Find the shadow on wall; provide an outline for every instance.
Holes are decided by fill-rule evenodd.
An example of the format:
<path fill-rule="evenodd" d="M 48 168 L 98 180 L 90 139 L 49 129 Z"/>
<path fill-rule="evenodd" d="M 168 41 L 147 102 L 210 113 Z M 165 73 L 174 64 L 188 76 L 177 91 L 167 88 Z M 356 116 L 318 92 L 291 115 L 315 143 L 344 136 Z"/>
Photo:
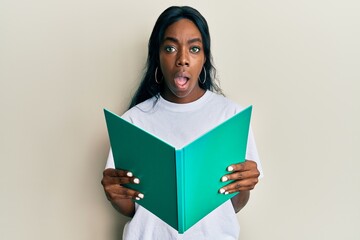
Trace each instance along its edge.
<path fill-rule="evenodd" d="M 113 221 L 114 223 L 112 231 L 113 232 L 111 240 L 117 240 L 122 239 L 124 227 L 126 223 L 130 220 L 130 218 L 123 216 L 119 213 L 116 212 L 117 216 L 116 217 L 115 216 Z M 116 211 L 115 209 L 114 211 Z"/>
<path fill-rule="evenodd" d="M 122 76 L 128 76 L 118 81 L 123 81 L 122 86 L 128 91 L 124 91 L 128 96 L 124 102 L 119 103 L 119 106 L 111 110 L 121 115 L 126 111 L 137 88 L 140 83 L 144 69 L 146 64 L 147 54 L 147 36 L 144 41 L 141 31 L 140 37 L 134 39 L 141 39 L 141 41 L 126 42 L 125 47 L 123 46 L 119 48 L 120 56 L 132 56 L 131 58 L 123 57 L 118 58 L 120 68 L 119 69 Z M 110 218 L 113 225 L 108 227 L 111 232 L 111 240 L 117 240 L 122 239 L 124 227 L 125 225 L 131 218 L 126 217 L 117 212 L 111 205 L 109 202 L 109 208 L 113 208 L 112 209 Z M 104 167 L 108 156 L 109 146 L 109 141 L 106 128 L 105 126 L 106 135 L 105 139 L 98 142 L 99 146 L 104 157 Z M 138 55 L 134 55 L 135 52 Z M 143 51 L 138 51 L 140 49 Z M 105 119 L 104 122 L 105 125 Z"/>
<path fill-rule="evenodd" d="M 125 224 L 131 219 L 124 216 L 119 213 L 111 204 L 106 198 L 103 188 L 100 182 L 102 178 L 102 172 L 105 168 L 105 167 L 109 152 L 109 141 L 106 128 L 105 122 L 101 133 L 101 137 L 97 137 L 93 144 L 94 146 L 90 152 L 92 152 L 92 158 L 94 161 L 95 170 L 98 174 L 99 178 L 97 193 L 98 195 L 100 192 L 100 200 L 99 200 L 102 205 L 101 209 L 105 210 L 105 215 L 106 219 L 105 221 L 108 225 L 105 224 L 105 230 L 109 232 L 110 240 L 117 240 L 122 239 L 123 231 Z"/>

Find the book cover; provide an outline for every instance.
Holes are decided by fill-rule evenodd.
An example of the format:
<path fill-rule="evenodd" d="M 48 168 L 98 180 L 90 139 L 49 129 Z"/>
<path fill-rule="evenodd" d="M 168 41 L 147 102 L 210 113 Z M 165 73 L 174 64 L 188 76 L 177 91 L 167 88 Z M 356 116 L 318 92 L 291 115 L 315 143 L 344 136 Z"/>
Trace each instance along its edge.
<path fill-rule="evenodd" d="M 251 116 L 252 106 L 249 107 L 238 113 L 201 136 L 181 149 L 177 149 L 164 141 L 127 121 L 115 114 L 105 109 L 104 110 L 112 151 L 116 168 L 130 171 L 140 179 L 140 184 L 129 184 L 125 186 L 145 194 L 145 198 L 136 202 L 141 205 L 175 229 L 180 233 L 184 232 L 216 208 L 236 194 L 221 195 L 218 190 L 231 182 L 221 182 L 221 177 L 229 172 L 225 171 L 229 165 L 245 161 L 245 156 Z"/>

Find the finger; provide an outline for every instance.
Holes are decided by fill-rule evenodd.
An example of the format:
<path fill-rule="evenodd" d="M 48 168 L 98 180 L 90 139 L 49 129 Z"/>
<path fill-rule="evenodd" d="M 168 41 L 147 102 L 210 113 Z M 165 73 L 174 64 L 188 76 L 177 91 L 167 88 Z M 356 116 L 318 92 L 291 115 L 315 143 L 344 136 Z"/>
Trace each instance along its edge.
<path fill-rule="evenodd" d="M 229 171 L 231 170 L 232 173 L 230 174 L 224 175 L 221 179 L 222 182 L 233 180 L 243 179 L 251 177 L 259 177 L 260 173 L 257 168 L 257 166 L 256 162 L 247 160 L 243 163 L 235 164 L 231 165 L 226 169 Z"/>
<path fill-rule="evenodd" d="M 104 188 L 106 195 L 109 201 L 115 201 L 119 199 L 131 199 L 140 200 L 144 198 L 144 194 L 141 193 L 132 189 L 120 186 L 121 185 L 112 185 Z"/>
<path fill-rule="evenodd" d="M 138 184 L 140 183 L 140 179 L 135 177 L 129 178 L 131 177 L 110 177 L 106 176 L 102 179 L 101 183 L 103 186 L 110 185 L 115 185 L 132 184 Z"/>
<path fill-rule="evenodd" d="M 103 171 L 103 177 L 102 182 L 101 180 L 102 185 L 107 184 L 132 184 L 130 183 L 138 184 L 140 183 L 140 179 L 136 177 L 133 176 L 133 173 L 125 170 L 112 169 L 110 168 Z"/>
<path fill-rule="evenodd" d="M 144 198 L 144 194 L 140 193 L 138 193 L 131 195 L 126 195 L 114 193 L 106 193 L 107 199 L 112 202 L 114 202 L 118 200 L 126 199 L 141 200 Z"/>
<path fill-rule="evenodd" d="M 123 196 L 129 197 L 136 200 L 139 200 L 144 198 L 144 194 L 134 190 L 128 188 L 124 188 L 123 186 L 123 190 L 121 192 Z"/>
<path fill-rule="evenodd" d="M 236 164 L 231 164 L 233 165 L 228 166 L 227 171 L 233 172 L 238 171 L 247 171 L 256 168 L 257 170 L 257 163 L 251 160 L 247 160 L 244 162 Z"/>
<path fill-rule="evenodd" d="M 236 181 L 225 186 L 219 190 L 219 193 L 225 194 L 229 194 L 240 191 L 245 191 L 254 189 L 257 183 L 258 183 L 258 179 L 256 178 L 252 178 L 244 180 Z"/>
<path fill-rule="evenodd" d="M 103 176 L 116 177 L 133 177 L 133 173 L 130 171 L 119 169 L 108 168 L 103 171 Z"/>
<path fill-rule="evenodd" d="M 221 179 L 222 182 L 224 182 L 232 180 L 239 180 L 251 178 L 258 178 L 260 174 L 258 170 L 256 169 L 252 169 L 254 170 L 242 171 L 238 171 L 231 174 L 224 175 Z"/>

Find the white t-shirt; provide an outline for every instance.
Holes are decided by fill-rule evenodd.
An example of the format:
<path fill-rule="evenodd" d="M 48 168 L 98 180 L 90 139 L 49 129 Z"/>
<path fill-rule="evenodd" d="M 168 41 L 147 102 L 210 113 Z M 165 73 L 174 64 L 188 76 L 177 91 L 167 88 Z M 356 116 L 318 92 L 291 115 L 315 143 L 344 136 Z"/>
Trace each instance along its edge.
<path fill-rule="evenodd" d="M 188 144 L 243 109 L 233 102 L 223 96 L 207 90 L 204 95 L 199 99 L 193 102 L 185 104 L 178 104 L 167 101 L 161 97 L 148 99 L 127 111 L 122 117 L 127 120 L 156 136 L 178 149 Z M 217 240 L 238 239 L 240 228 L 230 199 L 228 200 L 197 223 L 183 234 L 178 234 L 178 232 L 140 205 L 135 204 L 136 211 L 134 216 L 125 226 L 123 237 L 124 240 L 169 240 L 175 239 L 182 240 L 190 240 L 194 239 L 199 240 Z M 246 159 L 256 161 L 260 172 L 260 176 L 262 176 L 262 171 L 252 131 L 250 129 L 246 154 Z M 114 162 L 111 150 L 107 161 L 106 168 L 114 168 Z"/>

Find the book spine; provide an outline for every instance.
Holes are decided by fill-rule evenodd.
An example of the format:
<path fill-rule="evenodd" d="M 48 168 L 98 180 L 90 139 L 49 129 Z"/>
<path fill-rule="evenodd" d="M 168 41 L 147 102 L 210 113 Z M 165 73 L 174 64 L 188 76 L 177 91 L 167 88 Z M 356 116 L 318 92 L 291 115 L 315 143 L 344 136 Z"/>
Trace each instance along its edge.
<path fill-rule="evenodd" d="M 184 163 L 185 165 L 184 158 L 184 154 L 183 149 L 179 149 L 181 150 L 176 150 L 176 169 L 177 189 L 177 197 L 178 217 L 178 232 L 180 233 L 184 233 L 185 229 L 185 194 L 184 175 L 185 177 L 184 170 L 185 168 Z"/>

